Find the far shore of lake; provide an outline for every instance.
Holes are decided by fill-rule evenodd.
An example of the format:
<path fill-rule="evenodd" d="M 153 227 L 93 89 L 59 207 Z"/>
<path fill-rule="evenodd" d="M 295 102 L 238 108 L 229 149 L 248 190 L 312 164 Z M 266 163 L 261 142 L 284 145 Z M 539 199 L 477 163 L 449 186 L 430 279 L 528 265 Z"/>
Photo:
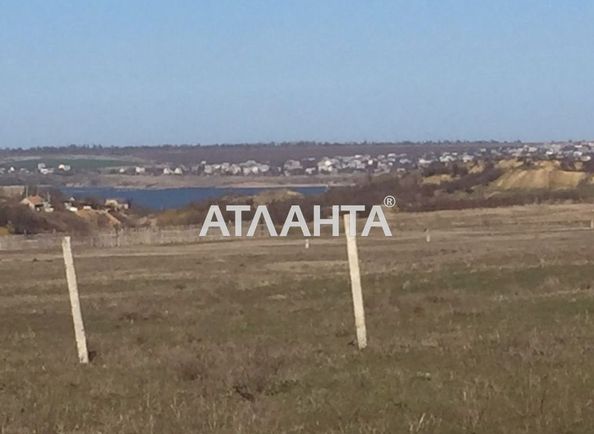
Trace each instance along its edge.
<path fill-rule="evenodd" d="M 56 180 L 64 182 L 62 186 L 70 188 L 97 187 L 105 187 L 155 190 L 156 189 L 183 188 L 197 187 L 220 188 L 285 188 L 322 187 L 326 188 L 355 185 L 359 175 L 300 176 L 280 176 L 258 177 L 228 176 L 199 176 L 195 175 L 169 176 L 100 175 L 93 177 L 76 177 L 66 180 Z"/>

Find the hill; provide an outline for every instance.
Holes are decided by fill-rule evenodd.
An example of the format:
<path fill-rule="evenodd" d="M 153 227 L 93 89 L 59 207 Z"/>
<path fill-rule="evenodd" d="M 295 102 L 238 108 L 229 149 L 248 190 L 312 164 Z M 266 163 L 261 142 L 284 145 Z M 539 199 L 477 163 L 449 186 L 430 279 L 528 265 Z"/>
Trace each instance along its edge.
<path fill-rule="evenodd" d="M 516 166 L 506 171 L 490 186 L 492 190 L 501 190 L 505 191 L 518 189 L 519 190 L 536 190 L 540 189 L 553 190 L 573 189 L 585 183 L 592 184 L 592 175 L 582 171 L 573 171 L 561 169 L 559 164 L 554 162 L 541 162 L 533 168 L 526 168 L 523 166 Z"/>

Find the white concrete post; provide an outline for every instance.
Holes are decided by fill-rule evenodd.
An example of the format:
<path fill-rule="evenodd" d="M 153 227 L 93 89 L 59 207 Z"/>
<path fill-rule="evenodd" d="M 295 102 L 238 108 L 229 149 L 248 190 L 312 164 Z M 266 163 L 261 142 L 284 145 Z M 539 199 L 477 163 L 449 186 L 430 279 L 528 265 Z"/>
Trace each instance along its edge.
<path fill-rule="evenodd" d="M 350 223 L 350 214 L 344 214 L 344 225 L 347 242 L 347 249 L 350 274 L 355 321 L 358 349 L 364 349 L 367 345 L 367 340 L 363 300 L 358 255 L 356 240 L 356 236 L 349 233 Z"/>
<path fill-rule="evenodd" d="M 428 229 L 425 230 L 426 236 L 426 242 L 429 243 L 431 242 L 431 237 L 430 230 Z"/>
<path fill-rule="evenodd" d="M 72 314 L 74 327 L 75 337 L 77 346 L 79 361 L 84 364 L 89 362 L 86 338 L 82 316 L 80 304 L 76 277 L 71 246 L 71 240 L 69 236 L 63 238 L 62 246 L 65 265 Z"/>

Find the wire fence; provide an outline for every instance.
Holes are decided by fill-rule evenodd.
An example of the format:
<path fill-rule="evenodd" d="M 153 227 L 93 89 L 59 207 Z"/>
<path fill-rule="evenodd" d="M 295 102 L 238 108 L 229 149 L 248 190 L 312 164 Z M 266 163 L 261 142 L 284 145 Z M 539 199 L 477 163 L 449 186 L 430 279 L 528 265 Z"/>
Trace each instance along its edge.
<path fill-rule="evenodd" d="M 120 230 L 104 231 L 86 235 L 73 235 L 72 240 L 73 246 L 96 247 L 103 247 L 107 248 L 125 246 L 192 243 L 216 240 L 224 238 L 216 233 L 216 231 L 210 231 L 214 234 L 201 237 L 199 236 L 200 226 L 195 226 L 181 226 L 161 228 L 148 227 L 144 228 L 131 228 Z M 0 236 L 0 251 L 15 251 L 53 249 L 59 247 L 65 234 L 61 233 L 51 233 L 52 234 L 16 235 Z"/>

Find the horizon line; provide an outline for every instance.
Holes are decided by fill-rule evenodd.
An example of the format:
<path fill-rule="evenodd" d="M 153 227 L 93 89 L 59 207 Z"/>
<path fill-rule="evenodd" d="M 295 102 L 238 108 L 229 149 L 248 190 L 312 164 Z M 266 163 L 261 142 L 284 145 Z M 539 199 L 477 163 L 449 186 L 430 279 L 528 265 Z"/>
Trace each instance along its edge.
<path fill-rule="evenodd" d="M 585 142 L 594 141 L 594 139 L 586 138 L 574 139 L 556 140 L 530 140 L 528 141 L 519 139 L 511 140 L 477 139 L 452 139 L 430 140 L 384 140 L 340 141 L 297 140 L 275 141 L 243 142 L 188 143 L 135 144 L 115 145 L 111 144 L 89 143 L 82 143 L 63 145 L 45 145 L 25 147 L 19 146 L 0 146 L 0 151 L 27 151 L 31 150 L 81 148 L 82 149 L 90 149 L 94 148 L 103 149 L 150 148 L 169 147 L 179 148 L 184 147 L 208 147 L 241 146 L 280 146 L 303 145 L 402 145 L 453 144 L 512 144 L 516 143 L 533 144 Z"/>

